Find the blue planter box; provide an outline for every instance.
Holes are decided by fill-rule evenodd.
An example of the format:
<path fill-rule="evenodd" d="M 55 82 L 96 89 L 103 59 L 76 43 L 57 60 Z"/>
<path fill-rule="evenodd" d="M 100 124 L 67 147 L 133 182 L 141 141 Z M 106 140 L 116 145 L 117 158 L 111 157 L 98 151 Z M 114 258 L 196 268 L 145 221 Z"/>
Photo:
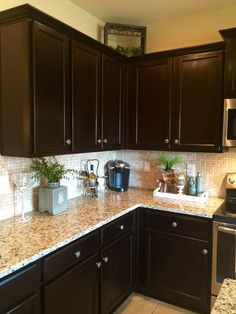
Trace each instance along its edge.
<path fill-rule="evenodd" d="M 60 187 L 52 189 L 48 188 L 39 188 L 39 210 L 40 212 L 44 212 L 46 211 L 54 215 L 62 212 L 66 210 L 68 202 L 67 201 L 68 197 L 67 196 L 67 187 L 65 186 L 60 186 Z"/>

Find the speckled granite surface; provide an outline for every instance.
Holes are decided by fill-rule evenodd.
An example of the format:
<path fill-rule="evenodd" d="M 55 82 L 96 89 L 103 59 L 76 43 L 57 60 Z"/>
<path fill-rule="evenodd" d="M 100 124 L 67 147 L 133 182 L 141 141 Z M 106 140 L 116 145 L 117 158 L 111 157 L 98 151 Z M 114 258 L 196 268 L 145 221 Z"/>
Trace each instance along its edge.
<path fill-rule="evenodd" d="M 214 314 L 235 314 L 236 312 L 236 280 L 230 279 L 225 279 L 222 286 L 218 296 L 211 313 Z"/>
<path fill-rule="evenodd" d="M 131 188 L 126 192 L 107 192 L 97 198 L 81 197 L 70 201 L 68 210 L 58 215 L 54 216 L 45 213 L 33 212 L 31 220 L 25 223 L 21 223 L 15 218 L 0 222 L 0 278 L 1 278 L 26 265 L 80 237 L 139 206 L 143 206 L 151 208 L 199 216 L 211 218 L 214 212 L 222 203 L 224 199 L 214 198 L 210 198 L 206 206 L 202 207 L 194 203 L 173 201 L 153 198 L 151 190 Z"/>

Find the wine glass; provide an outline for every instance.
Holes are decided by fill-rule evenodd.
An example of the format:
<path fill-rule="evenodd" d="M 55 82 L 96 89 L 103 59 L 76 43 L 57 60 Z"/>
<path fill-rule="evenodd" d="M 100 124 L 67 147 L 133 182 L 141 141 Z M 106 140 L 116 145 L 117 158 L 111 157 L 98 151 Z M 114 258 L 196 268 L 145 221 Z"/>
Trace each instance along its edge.
<path fill-rule="evenodd" d="M 25 222 L 29 220 L 30 218 L 29 216 L 25 216 L 24 203 L 24 193 L 27 188 L 32 184 L 33 178 L 32 173 L 29 171 L 25 171 L 27 172 L 20 172 L 13 175 L 13 179 L 16 186 L 20 193 L 21 197 L 21 216 L 19 219 L 20 222 Z"/>

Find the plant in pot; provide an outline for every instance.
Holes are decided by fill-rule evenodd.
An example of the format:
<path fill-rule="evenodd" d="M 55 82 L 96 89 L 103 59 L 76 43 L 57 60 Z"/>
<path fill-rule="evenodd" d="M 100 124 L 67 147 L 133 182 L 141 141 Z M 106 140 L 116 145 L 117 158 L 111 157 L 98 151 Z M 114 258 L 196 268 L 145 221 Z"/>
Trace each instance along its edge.
<path fill-rule="evenodd" d="M 165 191 L 166 191 L 169 189 L 167 188 L 172 186 L 172 189 L 170 190 L 173 190 L 173 186 L 176 182 L 175 172 L 173 168 L 174 166 L 183 164 L 183 159 L 179 156 L 168 154 L 164 154 L 160 156 L 159 161 L 161 165 L 163 168 L 161 172 L 162 172 L 163 182 L 164 180 L 165 186 Z"/>
<path fill-rule="evenodd" d="M 55 157 L 54 156 L 48 158 L 44 157 L 36 158 L 32 159 L 31 170 L 35 172 L 35 176 L 38 180 L 41 176 L 47 180 L 48 188 L 58 188 L 60 185 L 60 180 L 67 178 L 68 178 L 68 174 L 72 174 L 75 175 L 79 173 L 76 170 L 72 169 L 66 169 L 64 165 L 59 163 Z"/>
<path fill-rule="evenodd" d="M 47 181 L 47 188 L 39 188 L 39 210 L 43 212 L 47 211 L 53 214 L 59 213 L 67 209 L 67 186 L 60 186 L 60 180 L 68 177 L 69 174 L 76 175 L 79 173 L 73 169 L 66 169 L 64 165 L 59 163 L 55 157 L 51 157 L 47 158 L 45 157 L 41 157 L 32 159 L 31 170 L 35 172 L 35 178 L 40 179 L 38 178 L 44 177 Z"/>

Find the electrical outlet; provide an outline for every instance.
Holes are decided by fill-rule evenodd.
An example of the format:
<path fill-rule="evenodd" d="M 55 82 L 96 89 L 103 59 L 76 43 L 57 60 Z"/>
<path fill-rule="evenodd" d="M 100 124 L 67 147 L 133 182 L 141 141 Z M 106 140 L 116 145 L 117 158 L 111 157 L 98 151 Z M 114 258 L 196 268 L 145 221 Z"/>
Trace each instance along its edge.
<path fill-rule="evenodd" d="M 196 175 L 196 171 L 195 164 L 187 164 L 187 176 L 191 177 L 195 177 Z"/>

